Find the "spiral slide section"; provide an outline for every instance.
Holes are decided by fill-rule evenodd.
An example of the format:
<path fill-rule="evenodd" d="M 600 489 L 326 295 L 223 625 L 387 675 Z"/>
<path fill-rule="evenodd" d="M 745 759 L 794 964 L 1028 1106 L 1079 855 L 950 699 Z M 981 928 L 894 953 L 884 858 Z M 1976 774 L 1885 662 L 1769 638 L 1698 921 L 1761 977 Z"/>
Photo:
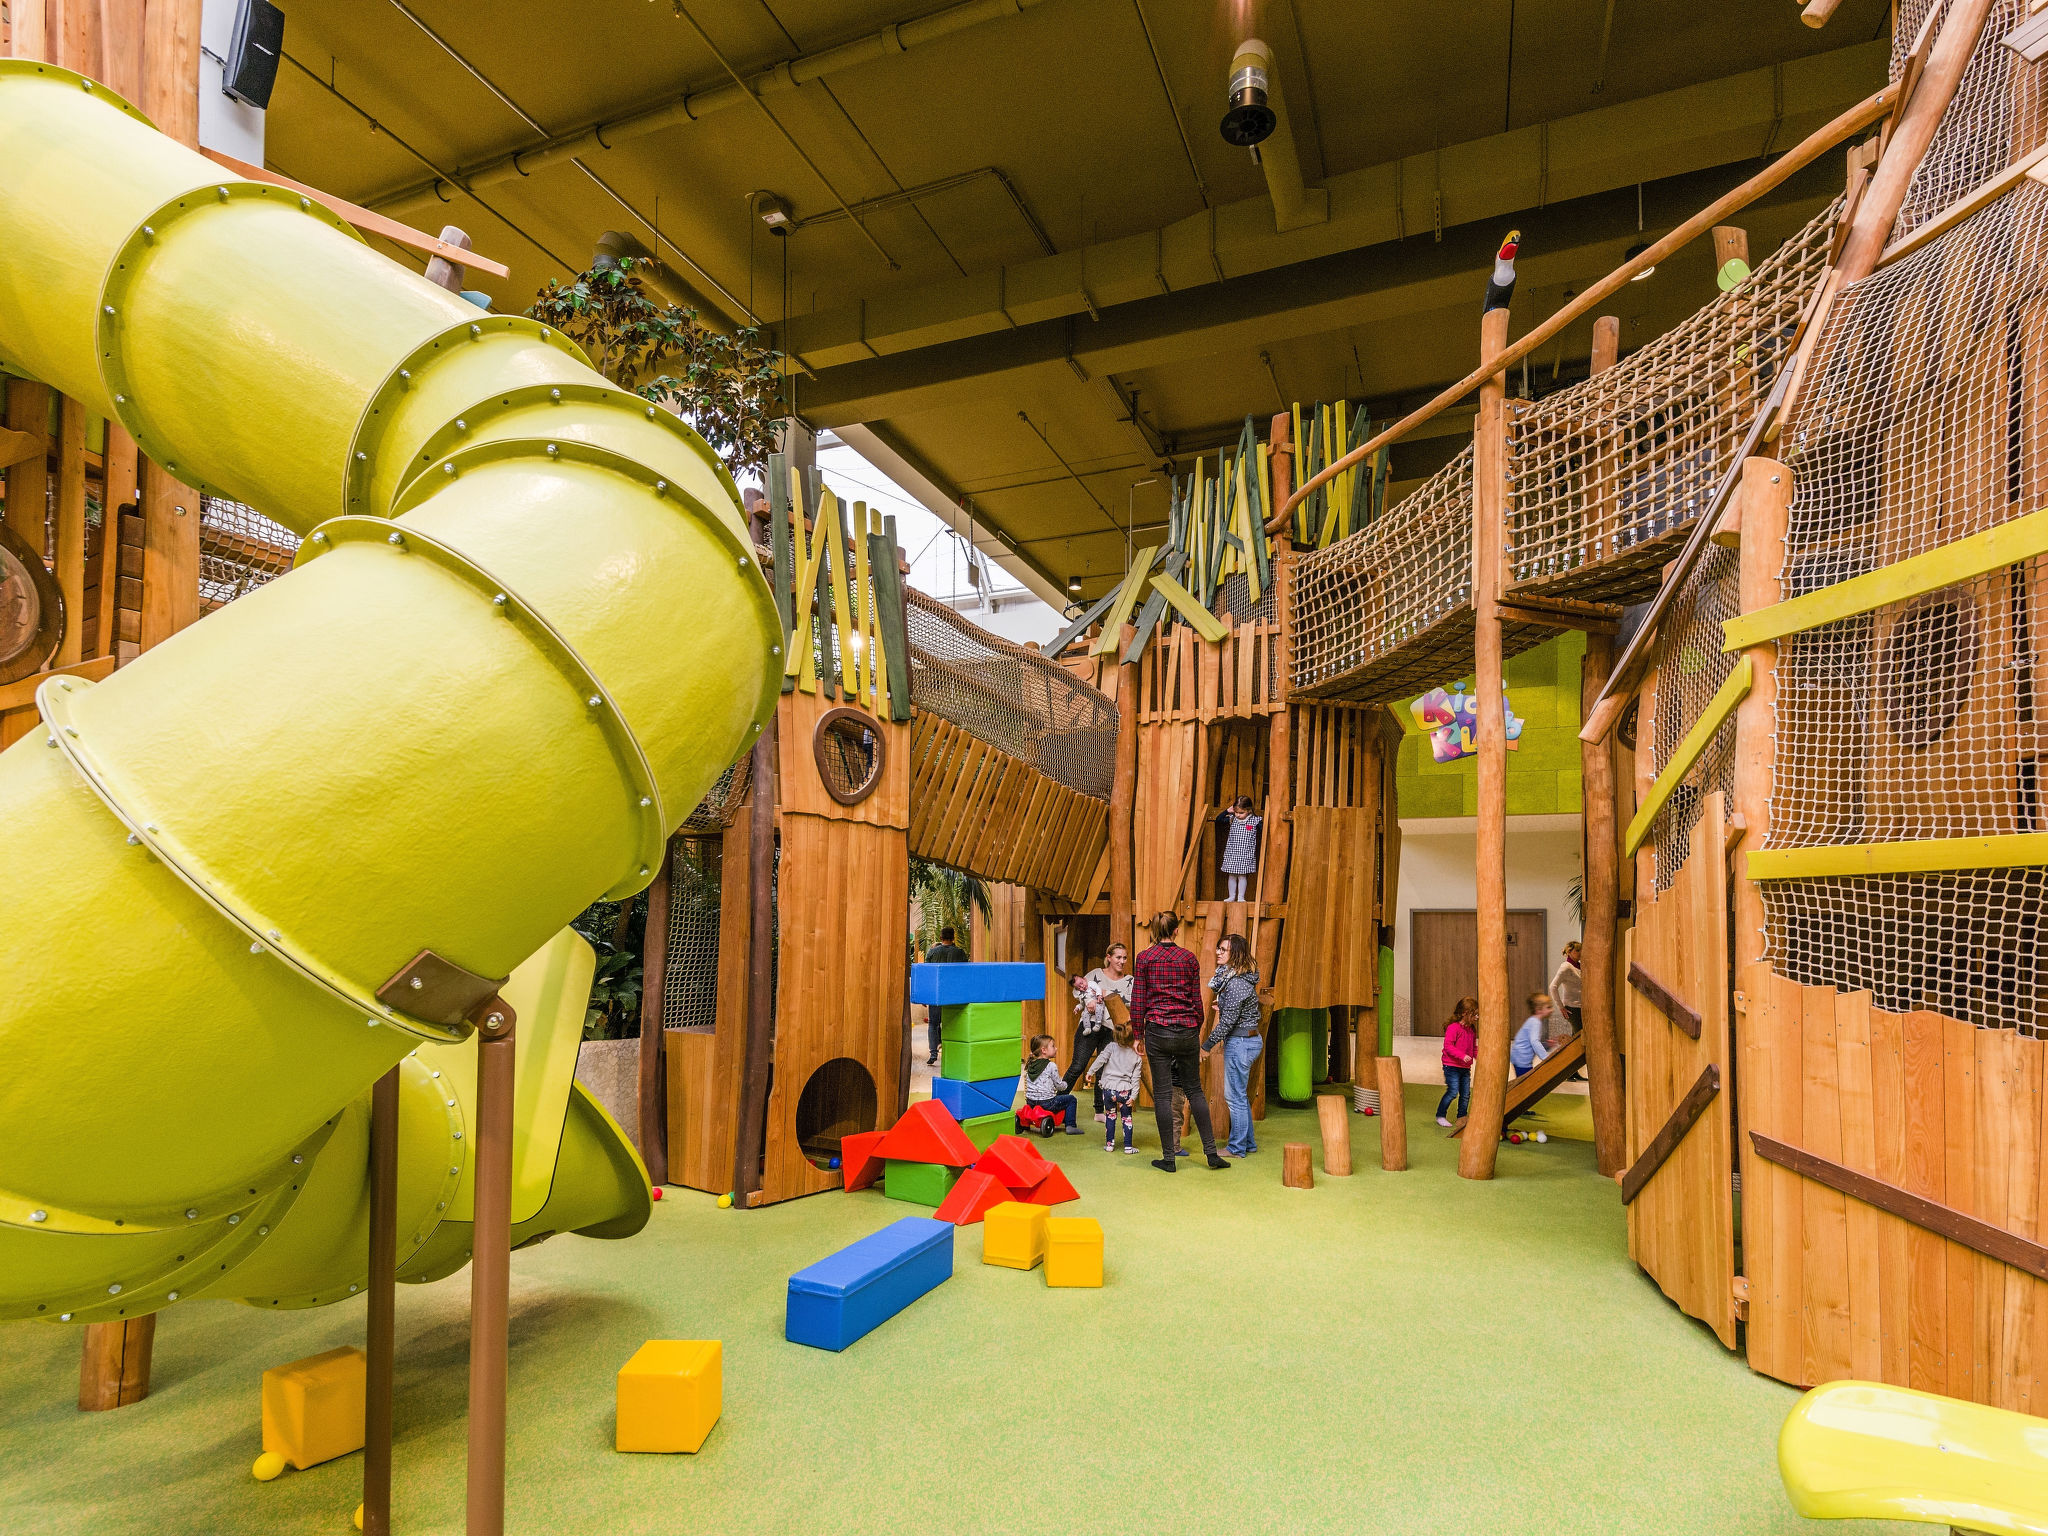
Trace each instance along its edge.
<path fill-rule="evenodd" d="M 433 1279 L 466 1261 L 473 1014 L 498 991 L 520 1016 L 514 1241 L 560 1231 L 625 1236 L 647 1219 L 646 1175 L 616 1127 L 572 1082 L 591 957 L 565 925 L 590 901 L 646 886 L 670 832 L 767 719 L 778 691 L 780 630 L 725 471 L 690 428 L 598 376 L 570 341 L 527 318 L 489 315 L 372 251 L 325 210 L 281 188 L 229 178 L 90 80 L 31 60 L 0 62 L 0 369 L 43 380 L 120 423 L 186 484 L 260 507 L 304 538 L 295 569 L 93 684 L 56 676 L 38 694 L 46 724 L 0 757 L 0 1317 L 103 1321 L 204 1294 L 285 1307 L 345 1297 L 365 1268 L 367 1088 L 401 1064 L 400 1252 L 408 1277 Z"/>

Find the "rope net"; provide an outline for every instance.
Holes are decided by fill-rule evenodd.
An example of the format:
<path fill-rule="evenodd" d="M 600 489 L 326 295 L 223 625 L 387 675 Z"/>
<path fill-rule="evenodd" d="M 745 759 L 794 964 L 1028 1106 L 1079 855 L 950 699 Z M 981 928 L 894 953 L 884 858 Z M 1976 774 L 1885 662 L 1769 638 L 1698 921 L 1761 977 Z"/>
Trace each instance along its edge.
<path fill-rule="evenodd" d="M 1913 177 L 1892 232 L 1894 240 L 1904 236 L 2048 139 L 2048 92 L 2044 92 L 2043 76 L 2048 60 L 2029 63 L 2002 39 L 2030 14 L 2029 0 L 1993 0 L 1982 32 L 1954 98 Z M 1891 75 L 1895 82 L 1904 71 L 1907 56 L 1936 0 L 1902 0 L 1893 37 Z"/>
<path fill-rule="evenodd" d="M 300 541 L 296 534 L 247 505 L 227 499 L 206 496 L 201 499 L 199 594 L 202 612 L 209 612 L 289 571 Z"/>
<path fill-rule="evenodd" d="M 1714 544 L 1699 561 L 1660 626 L 1664 634 L 1655 689 L 1651 740 L 1654 768 L 1660 776 L 1733 670 L 1738 657 L 1722 651 L 1722 623 L 1739 613 L 1739 552 Z M 1717 790 L 1730 797 L 1733 793 L 1734 721 L 1731 715 L 1686 772 L 1650 826 L 1656 891 L 1668 890 L 1691 852 L 1692 836 L 1707 797 Z"/>
<path fill-rule="evenodd" d="M 717 990 L 719 963 L 722 843 L 717 837 L 682 837 L 672 840 L 669 866 L 667 939 L 662 979 L 661 1016 L 663 1028 L 713 1029 L 717 1021 Z"/>
<path fill-rule="evenodd" d="M 1076 792 L 1108 800 L 1114 771 L 1118 717 L 1115 705 L 1104 695 L 1038 653 L 980 629 L 944 605 L 914 589 L 904 590 L 912 703 L 917 709 L 934 713 Z"/>
<path fill-rule="evenodd" d="M 1533 402 L 1508 402 L 1509 586 L 1546 595 L 1625 603 L 1645 600 L 1657 590 L 1660 568 L 1672 557 L 1736 453 L 1789 356 L 1798 321 L 1823 276 L 1839 210 L 1837 202 L 1814 217 L 1738 283 L 1669 331 L 1603 372 Z"/>
<path fill-rule="evenodd" d="M 1810 396 L 1797 417 L 1787 458 L 1795 477 L 1782 577 L 1788 599 L 1884 568 L 2048 506 L 2048 188 L 2028 184 L 1842 294 L 1816 352 Z M 1981 837 L 2043 831 L 2035 742 L 2041 711 L 2042 560 L 2028 560 L 1783 639 L 1778 649 L 1773 793 L 1768 847 L 1797 848 Z M 1762 884 L 1770 956 L 1782 974 L 1809 984 L 1871 990 L 1887 1008 L 1931 1008 L 1980 1025 L 2048 1034 L 2036 939 L 2042 922 L 2043 870 L 2003 869 L 1873 877 L 1806 878 Z"/>

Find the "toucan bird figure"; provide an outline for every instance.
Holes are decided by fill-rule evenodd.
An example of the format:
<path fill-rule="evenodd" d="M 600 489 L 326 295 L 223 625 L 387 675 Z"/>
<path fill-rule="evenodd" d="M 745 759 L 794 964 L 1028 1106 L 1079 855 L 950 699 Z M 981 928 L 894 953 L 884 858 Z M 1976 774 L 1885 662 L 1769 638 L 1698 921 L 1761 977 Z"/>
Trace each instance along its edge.
<path fill-rule="evenodd" d="M 1511 230 L 1499 248 L 1485 295 L 1483 313 L 1507 308 L 1511 301 L 1516 280 L 1515 264 L 1519 240 L 1519 231 Z"/>

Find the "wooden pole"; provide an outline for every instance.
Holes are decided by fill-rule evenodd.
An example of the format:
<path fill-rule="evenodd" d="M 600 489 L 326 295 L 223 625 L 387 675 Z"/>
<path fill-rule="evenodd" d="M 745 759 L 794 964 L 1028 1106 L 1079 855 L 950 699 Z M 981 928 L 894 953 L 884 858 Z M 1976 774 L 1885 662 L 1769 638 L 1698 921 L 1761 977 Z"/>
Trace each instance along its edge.
<path fill-rule="evenodd" d="M 1375 1057 L 1374 1064 L 1380 1097 L 1379 1117 L 1382 1167 L 1384 1171 L 1404 1171 L 1408 1166 L 1405 1101 L 1401 1061 L 1398 1056 Z"/>
<path fill-rule="evenodd" d="M 148 1395 L 156 1316 L 152 1313 L 139 1318 L 86 1325 L 81 1358 L 79 1406 L 82 1411 L 102 1411 L 132 1404 Z"/>
<path fill-rule="evenodd" d="M 370 1199 L 366 1342 L 367 1346 L 365 1442 L 361 1531 L 367 1536 L 389 1536 L 392 1463 L 393 1386 L 395 1371 L 396 1193 L 399 1098 L 399 1069 L 393 1066 L 373 1088 L 370 1130 Z"/>
<path fill-rule="evenodd" d="M 1482 386 L 1475 430 L 1473 584 L 1477 759 L 1477 844 L 1475 869 L 1480 1020 L 1470 1113 L 1458 1156 L 1461 1177 L 1485 1180 L 1493 1175 L 1508 1075 L 1509 1017 L 1505 859 L 1506 740 L 1503 683 L 1502 629 L 1497 605 L 1501 595 L 1505 520 L 1505 375 L 1496 373 Z M 1482 364 L 1505 355 L 1509 311 L 1502 307 L 1482 316 Z"/>
<path fill-rule="evenodd" d="M 1119 722 L 1109 816 L 1110 840 L 1110 943 L 1123 943 L 1134 960 L 1136 956 L 1133 822 L 1138 756 L 1138 666 L 1119 663 L 1116 669 L 1116 704 Z M 1127 625 L 1118 640 L 1118 655 L 1126 653 L 1132 633 Z M 1165 814 L 1166 808 L 1152 807 L 1153 814 Z"/>
<path fill-rule="evenodd" d="M 772 1043 L 774 1000 L 774 937 L 777 822 L 777 757 L 778 713 L 767 722 L 753 749 L 749 836 L 750 915 L 749 922 L 749 975 L 745 1045 L 736 1133 L 733 1187 L 734 1205 L 746 1207 L 761 1187 Z"/>
<path fill-rule="evenodd" d="M 1615 997 L 1619 864 L 1618 817 L 1611 745 L 1581 743 L 1585 850 L 1583 892 L 1584 922 L 1581 1013 L 1594 1131 L 1596 1166 L 1601 1175 L 1612 1176 L 1626 1165 L 1625 1118 Z M 1603 690 L 1614 660 L 1613 638 L 1602 634 L 1589 634 L 1582 669 L 1582 716 Z"/>
<path fill-rule="evenodd" d="M 1592 331 L 1591 372 L 1597 374 L 1613 366 L 1618 360 L 1621 323 L 1617 316 L 1607 315 L 1596 318 Z"/>
<path fill-rule="evenodd" d="M 51 524 L 55 576 L 65 604 L 64 627 L 55 660 L 59 666 L 75 664 L 84 656 L 85 495 L 86 491 L 85 441 L 85 410 L 78 401 L 61 396 L 57 448 L 58 469 Z"/>
<path fill-rule="evenodd" d="M 466 1536 L 502 1536 L 504 1525 L 508 1365 L 509 1275 L 515 1076 L 515 1022 L 494 1003 L 478 1031 L 469 1380 Z"/>
<path fill-rule="evenodd" d="M 1333 1094 L 1321 1094 L 1316 1097 L 1320 1135 L 1322 1143 L 1324 1173 L 1330 1176 L 1351 1176 L 1352 1168 L 1349 1134 L 1349 1108 L 1344 1097 Z"/>
<path fill-rule="evenodd" d="M 33 435 L 44 447 L 4 470 L 6 491 L 5 510 L 7 526 L 39 556 L 45 551 L 47 542 L 49 416 L 51 397 L 49 385 L 18 378 L 3 380 L 6 394 L 6 427 Z"/>
<path fill-rule="evenodd" d="M 649 905 L 643 940 L 643 972 L 637 1065 L 636 1139 L 652 1185 L 668 1183 L 668 1169 L 663 1062 L 666 970 L 669 937 L 671 873 L 677 850 L 673 838 L 664 848 L 663 858 L 649 892 Z"/>
<path fill-rule="evenodd" d="M 1752 686 L 1736 713 L 1736 753 L 1733 772 L 1733 810 L 1744 822 L 1736 847 L 1738 872 L 1743 868 L 1740 852 L 1762 848 L 1768 832 L 1774 767 L 1775 683 L 1776 641 L 1751 646 L 1745 653 L 1752 667 Z M 1741 612 L 1752 612 L 1778 603 L 1790 501 L 1795 487 L 1791 470 L 1779 461 L 1754 456 L 1744 462 L 1741 496 L 1743 519 L 1738 582 Z M 1764 958 L 1764 914 L 1759 887 L 1743 877 L 1734 881 L 1734 952 L 1736 986 L 1743 986 L 1746 969 Z"/>
<path fill-rule="evenodd" d="M 1891 110 L 1898 89 L 1889 85 L 1820 128 L 1792 150 L 1594 284 L 1509 348 L 1494 364 L 1484 365 L 1438 394 L 1432 400 L 1331 463 L 1296 489 L 1267 523 L 1269 530 L 1281 527 L 1303 497 L 1446 409 L 1491 377 L 1529 355 L 1621 289 L 1639 273 L 1661 261 L 1716 224 L 1773 189 L 1845 139 L 1871 125 Z M 1967 0 L 1977 8 L 1979 26 L 1987 0 Z"/>
<path fill-rule="evenodd" d="M 1310 1147 L 1307 1143 L 1288 1142 L 1283 1144 L 1283 1185 L 1288 1188 L 1311 1189 L 1314 1185 Z"/>
<path fill-rule="evenodd" d="M 120 530 L 123 508 L 139 509 L 138 449 L 132 437 L 116 422 L 108 422 L 103 467 L 102 539 L 99 578 L 99 603 L 92 652 L 94 656 L 114 656 L 118 632 L 117 616 L 121 578 L 120 563 Z"/>

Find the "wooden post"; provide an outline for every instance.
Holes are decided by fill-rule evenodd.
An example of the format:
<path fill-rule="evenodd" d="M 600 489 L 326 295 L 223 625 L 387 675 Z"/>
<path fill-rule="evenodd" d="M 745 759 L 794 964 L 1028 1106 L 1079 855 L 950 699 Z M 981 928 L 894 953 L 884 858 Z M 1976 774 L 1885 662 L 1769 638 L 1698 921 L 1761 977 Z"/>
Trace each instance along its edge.
<path fill-rule="evenodd" d="M 1496 372 L 1481 386 L 1479 412 L 1475 427 L 1473 585 L 1477 759 L 1477 846 L 1475 867 L 1480 1024 L 1469 1120 L 1460 1146 L 1458 1174 L 1470 1180 L 1493 1177 L 1508 1074 L 1509 1018 L 1505 860 L 1506 740 L 1503 700 L 1502 631 L 1497 604 L 1501 594 L 1505 519 L 1505 377 Z M 1481 364 L 1499 357 L 1506 345 L 1509 311 L 1497 308 L 1482 316 Z"/>
<path fill-rule="evenodd" d="M 158 130 L 190 147 L 197 148 L 201 0 L 145 0 L 143 14 L 142 99 L 138 104 Z"/>
<path fill-rule="evenodd" d="M 45 452 L 34 453 L 4 471 L 6 490 L 5 512 L 8 527 L 40 556 L 47 548 L 48 459 L 47 454 L 51 392 L 47 385 L 18 378 L 4 380 L 7 408 L 5 425 L 12 430 L 29 433 L 45 443 Z"/>
<path fill-rule="evenodd" d="M 139 649 L 148 649 L 198 620 L 198 579 L 200 564 L 200 503 L 196 492 L 166 472 L 152 460 L 142 460 L 141 509 L 144 523 L 143 594 Z"/>
<path fill-rule="evenodd" d="M 1119 663 L 1116 669 L 1116 702 L 1119 724 L 1109 815 L 1110 942 L 1125 944 L 1132 958 L 1136 958 L 1133 820 L 1138 757 L 1138 666 Z M 1129 625 L 1118 640 L 1118 655 L 1126 653 L 1131 635 Z M 1153 807 L 1153 814 L 1163 814 L 1166 808 Z"/>
<path fill-rule="evenodd" d="M 1022 931 L 1019 937 L 1019 959 L 1043 966 L 1045 958 L 1044 925 L 1037 889 L 1025 884 L 1021 889 L 1020 916 Z M 1046 1000 L 1023 1002 L 1021 1009 L 1026 1041 L 1035 1033 L 1053 1033 L 1057 1049 L 1063 1055 L 1071 1048 L 1071 1031 L 1053 1029 L 1052 1018 L 1060 1000 L 1049 992 Z"/>
<path fill-rule="evenodd" d="M 1736 754 L 1733 771 L 1733 809 L 1745 823 L 1736 846 L 1738 876 L 1743 866 L 1738 854 L 1763 847 L 1768 832 L 1774 763 L 1775 681 L 1776 641 L 1751 646 L 1745 653 L 1752 668 L 1752 686 L 1736 713 Z M 1793 476 L 1783 462 L 1759 457 L 1745 460 L 1740 494 L 1743 522 L 1739 570 L 1740 612 L 1751 612 L 1778 603 Z M 1764 915 L 1759 887 L 1744 877 L 1733 881 L 1735 985 L 1743 987 L 1746 969 L 1764 958 Z"/>
<path fill-rule="evenodd" d="M 117 616 L 121 578 L 120 563 L 120 530 L 123 508 L 139 509 L 138 451 L 134 440 L 118 423 L 108 422 L 103 467 L 102 541 L 99 577 L 99 601 L 96 630 L 91 642 L 93 656 L 114 656 L 118 632 Z"/>
<path fill-rule="evenodd" d="M 747 1014 L 740 1097 L 737 1113 L 733 1189 L 735 1206 L 746 1206 L 760 1187 L 765 1144 L 765 1127 L 772 1056 L 774 996 L 774 936 L 777 823 L 777 752 L 779 711 L 768 720 L 753 748 L 749 835 L 750 906 Z"/>
<path fill-rule="evenodd" d="M 502 1536 L 504 1524 L 509 1275 L 515 1076 L 515 1022 L 494 1004 L 477 1033 L 476 1124 L 469 1376 L 466 1536 Z"/>
<path fill-rule="evenodd" d="M 649 892 L 649 906 L 643 941 L 643 973 L 637 1079 L 636 1140 L 651 1183 L 659 1186 L 669 1182 L 665 1118 L 664 1031 L 666 964 L 669 936 L 671 870 L 677 852 L 673 837 L 664 847 L 662 860 Z"/>
<path fill-rule="evenodd" d="M 1621 322 L 1617 316 L 1603 315 L 1595 319 L 1592 334 L 1590 372 L 1597 374 L 1613 366 L 1618 359 Z"/>
<path fill-rule="evenodd" d="M 1405 1102 L 1401 1061 L 1397 1056 L 1380 1056 L 1374 1062 L 1380 1096 L 1380 1131 L 1382 1168 L 1386 1171 L 1403 1171 L 1408 1167 Z"/>
<path fill-rule="evenodd" d="M 1311 1159 L 1311 1148 L 1307 1143 L 1289 1142 L 1283 1144 L 1283 1185 L 1288 1188 L 1311 1189 L 1314 1184 Z"/>
<path fill-rule="evenodd" d="M 361 1529 L 365 1536 L 390 1536 L 393 1386 L 395 1370 L 396 1193 L 399 1098 L 399 1069 L 393 1066 L 373 1088 L 370 1130 L 370 1198 L 366 1338 L 367 1345 L 365 1443 Z"/>
<path fill-rule="evenodd" d="M 1349 1176 L 1353 1172 L 1349 1136 L 1349 1108 L 1344 1097 L 1333 1094 L 1321 1094 L 1316 1097 L 1320 1134 L 1322 1143 L 1324 1173 L 1331 1176 Z"/>
<path fill-rule="evenodd" d="M 1596 1166 L 1601 1175 L 1612 1176 L 1626 1165 L 1624 1104 L 1615 999 L 1619 864 L 1617 801 L 1611 742 L 1581 744 L 1584 818 L 1583 938 L 1581 1013 L 1594 1131 Z M 1613 637 L 1589 633 L 1582 669 L 1581 721 L 1606 684 L 1614 662 Z"/>
<path fill-rule="evenodd" d="M 137 1402 L 148 1395 L 156 1316 L 152 1313 L 138 1318 L 87 1325 L 82 1348 L 79 1406 L 82 1411 L 104 1411 Z"/>

